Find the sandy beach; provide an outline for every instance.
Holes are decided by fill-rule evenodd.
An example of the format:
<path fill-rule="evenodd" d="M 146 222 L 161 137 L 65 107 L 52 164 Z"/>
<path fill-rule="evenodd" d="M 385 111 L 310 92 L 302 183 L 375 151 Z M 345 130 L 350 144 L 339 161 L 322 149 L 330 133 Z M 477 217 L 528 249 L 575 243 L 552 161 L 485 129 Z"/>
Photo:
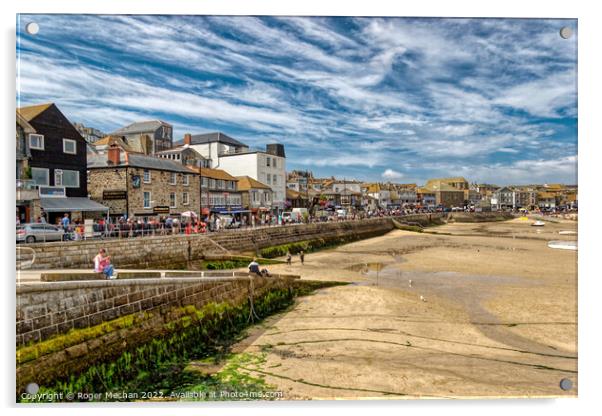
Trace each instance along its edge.
<path fill-rule="evenodd" d="M 298 299 L 293 308 L 269 319 L 252 329 L 248 338 L 233 348 L 257 358 L 239 370 L 264 379 L 287 399 L 382 398 L 407 398 L 552 397 L 577 395 L 577 251 L 552 249 L 546 245 L 550 240 L 576 240 L 577 223 L 573 221 L 547 222 L 544 227 L 531 227 L 532 220 L 515 220 L 497 223 L 452 223 L 417 233 L 396 230 L 382 236 L 307 255 L 303 266 L 295 255 L 292 265 L 270 266 L 272 272 L 300 274 L 303 279 L 346 281 L 349 285 L 332 287 Z M 573 389 L 565 391 L 558 386 L 563 377 L 573 381 Z"/>

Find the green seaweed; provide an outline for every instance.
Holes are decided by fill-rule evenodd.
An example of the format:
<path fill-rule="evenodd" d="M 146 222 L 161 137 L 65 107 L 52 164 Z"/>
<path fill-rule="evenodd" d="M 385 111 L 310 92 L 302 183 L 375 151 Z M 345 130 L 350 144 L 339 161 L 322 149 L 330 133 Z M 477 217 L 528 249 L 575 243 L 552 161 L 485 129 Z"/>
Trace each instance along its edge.
<path fill-rule="evenodd" d="M 175 308 L 172 311 L 178 318 L 163 326 L 167 331 L 167 335 L 122 352 L 114 361 L 94 363 L 80 373 L 56 380 L 54 385 L 41 387 L 39 393 L 63 393 L 64 397 L 69 392 L 94 393 L 100 392 L 125 391 L 135 392 L 152 391 L 160 392 L 165 397 L 170 397 L 171 392 L 193 384 L 220 385 L 235 389 L 240 383 L 258 386 L 256 379 L 225 377 L 221 380 L 193 377 L 184 369 L 190 360 L 223 354 L 249 324 L 254 316 L 262 319 L 273 313 L 286 307 L 292 303 L 296 292 L 291 289 L 273 289 L 255 299 L 252 310 L 249 302 L 238 306 L 226 302 L 210 303 L 199 309 L 191 305 Z M 102 396 L 94 400 L 127 401 L 134 399 L 130 397 L 110 398 Z M 137 323 L 133 316 L 123 320 L 132 326 Z M 22 402 L 33 401 L 18 396 L 17 400 Z M 101 330 L 95 327 L 94 334 Z M 115 328 L 116 322 L 111 321 Z"/>

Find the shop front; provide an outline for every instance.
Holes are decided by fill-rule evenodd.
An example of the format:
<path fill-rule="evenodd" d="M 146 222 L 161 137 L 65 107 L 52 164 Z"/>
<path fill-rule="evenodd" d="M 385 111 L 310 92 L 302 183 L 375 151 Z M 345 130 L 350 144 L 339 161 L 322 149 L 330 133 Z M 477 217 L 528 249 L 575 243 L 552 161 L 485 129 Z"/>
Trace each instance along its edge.
<path fill-rule="evenodd" d="M 63 218 L 65 213 L 69 214 L 70 222 L 79 221 L 83 222 L 86 219 L 97 219 L 109 217 L 109 208 L 97 202 L 84 197 L 40 197 L 40 203 L 42 214 L 45 218 L 47 223 L 54 224 L 58 223 Z"/>

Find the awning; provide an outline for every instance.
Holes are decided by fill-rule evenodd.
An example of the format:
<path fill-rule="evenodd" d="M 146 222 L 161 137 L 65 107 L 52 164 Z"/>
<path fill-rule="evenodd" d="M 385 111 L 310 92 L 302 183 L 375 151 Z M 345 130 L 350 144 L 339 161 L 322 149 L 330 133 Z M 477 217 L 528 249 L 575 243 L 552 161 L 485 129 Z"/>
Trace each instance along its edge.
<path fill-rule="evenodd" d="M 105 212 L 109 211 L 109 208 L 99 203 L 84 197 L 67 197 L 63 198 L 40 198 L 41 207 L 47 212 L 67 212 L 80 211 L 84 212 L 95 211 Z"/>
<path fill-rule="evenodd" d="M 248 213 L 251 211 L 247 210 L 234 210 L 230 211 L 218 211 L 219 214 L 235 214 L 244 213 Z"/>

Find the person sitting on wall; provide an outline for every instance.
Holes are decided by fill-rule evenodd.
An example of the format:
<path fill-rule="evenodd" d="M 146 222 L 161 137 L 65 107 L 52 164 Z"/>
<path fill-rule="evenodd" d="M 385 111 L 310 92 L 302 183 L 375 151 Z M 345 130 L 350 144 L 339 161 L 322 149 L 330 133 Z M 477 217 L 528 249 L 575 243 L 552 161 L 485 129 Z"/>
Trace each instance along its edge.
<path fill-rule="evenodd" d="M 103 273 L 107 279 L 117 279 L 117 272 L 115 272 L 110 260 L 110 256 L 106 255 L 106 249 L 102 248 L 94 259 L 94 271 L 98 273 Z"/>
<path fill-rule="evenodd" d="M 253 261 L 248 265 L 249 273 L 259 275 L 257 276 L 261 276 L 262 274 L 259 268 L 259 263 L 258 263 L 256 258 L 253 258 Z"/>

